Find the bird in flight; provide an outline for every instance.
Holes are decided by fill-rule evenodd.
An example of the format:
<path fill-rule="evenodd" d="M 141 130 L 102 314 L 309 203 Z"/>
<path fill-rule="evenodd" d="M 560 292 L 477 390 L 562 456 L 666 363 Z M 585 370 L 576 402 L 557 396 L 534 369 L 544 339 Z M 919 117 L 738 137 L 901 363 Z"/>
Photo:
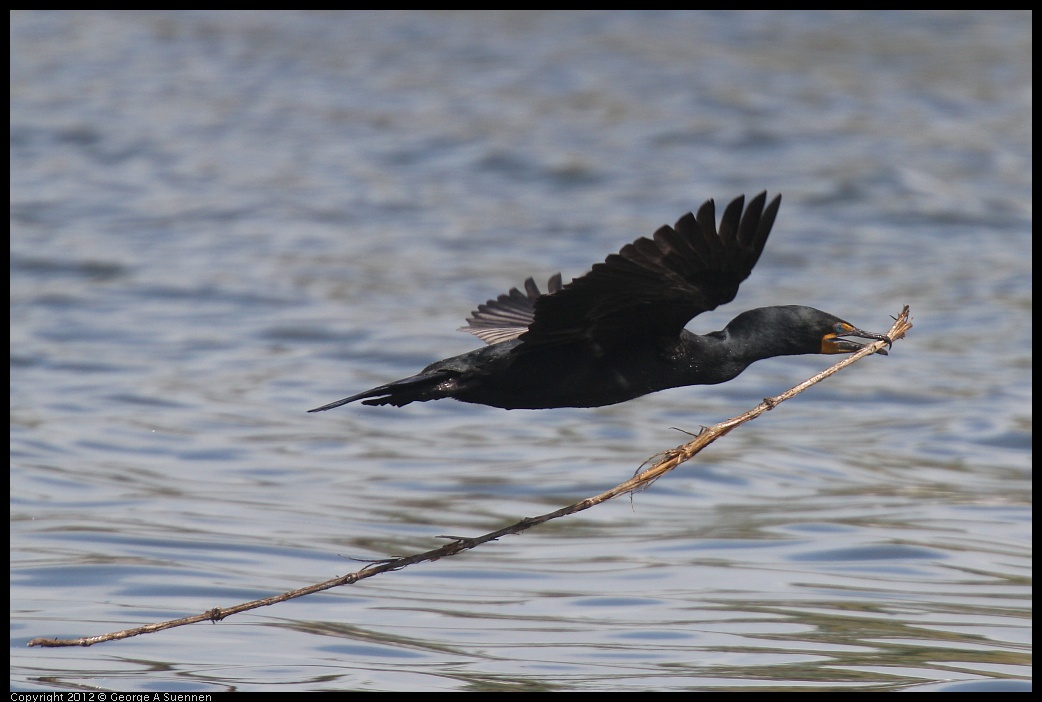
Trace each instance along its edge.
<path fill-rule="evenodd" d="M 641 237 L 565 285 L 559 273 L 549 279 L 547 292 L 542 294 L 531 277 L 524 282 L 524 293 L 516 288 L 479 306 L 462 329 L 482 339 L 488 346 L 433 363 L 419 373 L 310 410 L 319 413 L 360 399 L 364 405 L 401 405 L 444 398 L 509 409 L 607 406 L 673 387 L 716 384 L 732 380 L 755 361 L 785 355 L 849 353 L 865 345 L 842 337 L 891 341 L 886 335 L 860 330 L 842 319 L 811 307 L 792 305 L 763 307 L 740 313 L 723 330 L 697 336 L 683 328 L 694 317 L 731 301 L 759 259 L 777 214 L 781 195 L 767 203 L 765 191 L 746 202 L 742 195 L 727 205 L 717 226 L 713 199 L 680 218 L 673 227 L 661 226 L 651 238 Z"/>

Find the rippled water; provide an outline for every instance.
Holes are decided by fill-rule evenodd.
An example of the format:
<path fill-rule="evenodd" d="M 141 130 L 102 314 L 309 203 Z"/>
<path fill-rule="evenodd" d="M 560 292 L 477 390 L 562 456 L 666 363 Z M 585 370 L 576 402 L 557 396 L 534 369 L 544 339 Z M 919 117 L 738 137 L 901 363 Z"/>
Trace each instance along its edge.
<path fill-rule="evenodd" d="M 11 23 L 11 688 L 23 690 L 321 690 L 1028 689 L 1031 674 L 1031 14 L 1019 13 L 13 13 Z M 770 245 L 734 303 L 692 323 L 694 331 L 718 330 L 739 310 L 772 303 L 810 304 L 879 331 L 908 303 L 916 326 L 888 358 L 870 357 L 729 436 L 646 491 L 455 556 L 236 617 L 87 648 L 25 648 L 30 638 L 88 636 L 234 605 L 358 570 L 360 562 L 436 548 L 439 535 L 478 535 L 600 492 L 626 479 L 650 455 L 685 441 L 682 432 L 736 415 L 834 361 L 806 356 L 762 362 L 728 385 L 672 390 L 606 409 L 510 412 L 446 401 L 397 409 L 351 406 L 317 416 L 303 410 L 402 376 L 478 343 L 454 330 L 475 305 L 532 276 L 577 275 L 618 247 L 701 204 L 766 189 L 786 197 Z"/>

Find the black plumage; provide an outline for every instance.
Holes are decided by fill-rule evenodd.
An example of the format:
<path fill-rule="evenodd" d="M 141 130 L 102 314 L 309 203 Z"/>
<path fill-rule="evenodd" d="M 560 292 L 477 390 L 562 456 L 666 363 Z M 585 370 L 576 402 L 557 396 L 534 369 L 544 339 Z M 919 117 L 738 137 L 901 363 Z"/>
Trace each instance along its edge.
<path fill-rule="evenodd" d="M 693 317 L 731 301 L 759 259 L 778 212 L 781 195 L 768 202 L 762 192 L 745 205 L 742 195 L 725 207 L 718 228 L 712 199 L 680 220 L 626 246 L 582 276 L 562 285 L 560 273 L 551 278 L 543 295 L 531 277 L 524 282 L 524 292 L 515 289 L 478 307 L 464 328 L 489 345 L 430 365 L 417 374 L 308 411 L 319 412 L 358 400 L 368 405 L 396 405 L 450 397 L 461 401 L 506 408 L 594 407 L 618 403 L 667 388 L 722 383 L 735 377 L 754 361 L 782 355 L 850 353 L 863 346 L 841 336 L 890 341 L 885 335 L 860 330 L 844 320 L 813 308 L 793 305 L 758 308 L 738 315 L 721 331 L 698 336 L 683 328 Z"/>

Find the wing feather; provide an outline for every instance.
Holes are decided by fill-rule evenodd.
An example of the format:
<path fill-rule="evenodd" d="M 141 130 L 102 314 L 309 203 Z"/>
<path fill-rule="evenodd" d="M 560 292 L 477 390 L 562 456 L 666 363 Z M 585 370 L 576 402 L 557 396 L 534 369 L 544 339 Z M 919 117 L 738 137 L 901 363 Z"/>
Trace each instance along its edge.
<path fill-rule="evenodd" d="M 528 328 L 509 338 L 521 338 L 524 342 L 521 351 L 562 343 L 580 343 L 600 352 L 642 335 L 676 336 L 693 317 L 731 301 L 759 258 L 775 220 L 781 197 L 777 195 L 768 205 L 765 191 L 751 199 L 746 207 L 744 195 L 727 204 L 717 226 L 713 199 L 703 204 L 695 214 L 687 213 L 673 227 L 663 226 L 650 238 L 642 237 L 594 266 L 591 271 L 548 295 L 524 298 L 532 307 Z"/>
<path fill-rule="evenodd" d="M 489 300 L 477 308 L 467 319 L 468 325 L 459 329 L 477 336 L 488 344 L 492 344 L 514 339 L 527 330 L 534 317 L 534 302 L 542 294 L 533 278 L 529 277 L 524 282 L 525 293 L 515 288 L 493 300 Z M 553 294 L 562 288 L 561 273 L 557 273 L 548 280 L 548 293 Z"/>
<path fill-rule="evenodd" d="M 683 215 L 673 227 L 661 226 L 650 238 L 641 237 L 592 267 L 591 271 L 563 286 L 560 273 L 550 278 L 546 295 L 542 294 L 532 277 L 524 281 L 524 293 L 516 288 L 481 305 L 467 318 L 468 325 L 462 329 L 492 344 L 519 338 L 525 342 L 517 349 L 522 352 L 559 344 L 584 344 L 596 354 L 638 336 L 676 336 L 693 317 L 731 301 L 759 259 L 780 207 L 780 194 L 767 204 L 765 191 L 746 203 L 743 195 L 727 204 L 717 226 L 714 200 L 707 200 L 696 212 Z"/>

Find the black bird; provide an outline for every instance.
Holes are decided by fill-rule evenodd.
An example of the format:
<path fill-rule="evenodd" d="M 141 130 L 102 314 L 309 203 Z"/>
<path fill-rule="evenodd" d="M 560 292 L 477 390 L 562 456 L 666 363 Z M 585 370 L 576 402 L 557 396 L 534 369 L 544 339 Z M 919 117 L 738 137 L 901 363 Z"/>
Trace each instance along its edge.
<path fill-rule="evenodd" d="M 421 373 L 374 388 L 308 411 L 323 411 L 361 399 L 365 405 L 396 405 L 446 398 L 509 409 L 605 406 L 673 387 L 721 383 L 733 379 L 754 361 L 783 355 L 848 353 L 864 345 L 841 338 L 848 336 L 892 342 L 886 335 L 863 331 L 832 315 L 810 307 L 791 305 L 760 308 L 741 313 L 722 330 L 699 336 L 683 329 L 689 319 L 732 300 L 760 257 L 780 205 L 781 195 L 766 203 L 766 193 L 759 193 L 743 210 L 744 195 L 727 205 L 717 229 L 713 199 L 704 203 L 696 214 L 686 213 L 673 227 L 663 226 L 650 239 L 642 237 L 564 286 L 560 274 L 550 277 L 547 294 L 542 294 L 530 277 L 523 286 L 477 307 L 462 330 L 474 334 L 490 345 L 428 365 Z"/>

